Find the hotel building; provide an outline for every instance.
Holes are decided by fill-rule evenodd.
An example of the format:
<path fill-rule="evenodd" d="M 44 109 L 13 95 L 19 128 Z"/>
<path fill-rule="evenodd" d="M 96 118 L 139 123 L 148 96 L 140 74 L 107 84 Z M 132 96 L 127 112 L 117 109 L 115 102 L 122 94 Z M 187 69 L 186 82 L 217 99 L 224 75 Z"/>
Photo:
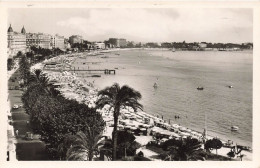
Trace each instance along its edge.
<path fill-rule="evenodd" d="M 51 37 L 51 44 L 52 48 L 58 48 L 62 50 L 66 49 L 65 48 L 65 40 L 63 36 L 60 36 L 57 34 Z"/>
<path fill-rule="evenodd" d="M 29 49 L 32 46 L 34 46 L 38 48 L 39 47 L 47 49 L 51 49 L 51 35 L 40 33 L 27 33 L 26 36 L 26 44 Z"/>
<path fill-rule="evenodd" d="M 7 32 L 8 50 L 8 55 L 13 56 L 15 56 L 20 50 L 23 53 L 27 52 L 26 51 L 26 32 L 24 27 L 22 28 L 21 33 L 15 32 L 13 30 L 11 26 L 12 25 L 10 25 Z"/>

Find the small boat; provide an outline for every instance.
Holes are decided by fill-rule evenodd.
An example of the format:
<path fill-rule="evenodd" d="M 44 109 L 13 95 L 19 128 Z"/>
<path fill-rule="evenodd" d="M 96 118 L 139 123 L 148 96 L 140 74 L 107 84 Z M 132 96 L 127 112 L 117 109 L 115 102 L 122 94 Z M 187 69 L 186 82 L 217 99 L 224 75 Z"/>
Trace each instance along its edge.
<path fill-rule="evenodd" d="M 205 88 L 201 87 L 197 87 L 197 90 L 203 90 Z"/>
<path fill-rule="evenodd" d="M 103 56 L 100 58 L 110 58 L 107 56 Z"/>
<path fill-rule="evenodd" d="M 174 48 L 172 48 L 172 52 L 175 52 L 177 50 Z"/>
<path fill-rule="evenodd" d="M 231 85 L 227 86 L 230 88 L 233 88 L 233 86 Z"/>
<path fill-rule="evenodd" d="M 155 88 L 159 87 L 157 86 L 159 85 L 155 82 L 153 86 Z"/>
<path fill-rule="evenodd" d="M 101 75 L 93 75 L 90 77 L 101 77 Z"/>
<path fill-rule="evenodd" d="M 239 129 L 239 127 L 237 126 L 231 126 L 231 131 L 238 131 Z"/>
<path fill-rule="evenodd" d="M 14 104 L 13 109 L 18 109 L 20 107 L 18 105 Z"/>

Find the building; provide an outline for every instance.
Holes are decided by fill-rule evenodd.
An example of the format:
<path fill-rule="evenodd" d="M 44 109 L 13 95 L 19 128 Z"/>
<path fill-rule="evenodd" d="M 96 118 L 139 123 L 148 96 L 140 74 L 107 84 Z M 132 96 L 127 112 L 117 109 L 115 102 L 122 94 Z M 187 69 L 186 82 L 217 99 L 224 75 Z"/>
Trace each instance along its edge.
<path fill-rule="evenodd" d="M 11 26 L 12 25 L 10 25 L 7 32 L 8 50 L 8 55 L 12 56 L 16 55 L 19 51 L 23 53 L 25 53 L 27 48 L 26 45 L 26 32 L 24 27 L 22 28 L 21 33 L 15 32 L 13 30 Z"/>
<path fill-rule="evenodd" d="M 27 33 L 26 36 L 26 44 L 29 49 L 30 47 L 34 46 L 38 48 L 39 47 L 47 49 L 51 49 L 51 35 L 47 34 L 39 33 Z"/>
<path fill-rule="evenodd" d="M 83 39 L 82 36 L 77 35 L 73 35 L 69 37 L 69 42 L 71 45 L 77 43 L 83 43 Z"/>
<path fill-rule="evenodd" d="M 105 43 L 101 42 L 98 42 L 94 43 L 95 50 L 96 49 L 105 49 Z"/>
<path fill-rule="evenodd" d="M 54 48 L 58 48 L 62 50 L 66 49 L 65 48 L 65 41 L 64 37 L 57 34 L 51 37 L 51 47 Z"/>

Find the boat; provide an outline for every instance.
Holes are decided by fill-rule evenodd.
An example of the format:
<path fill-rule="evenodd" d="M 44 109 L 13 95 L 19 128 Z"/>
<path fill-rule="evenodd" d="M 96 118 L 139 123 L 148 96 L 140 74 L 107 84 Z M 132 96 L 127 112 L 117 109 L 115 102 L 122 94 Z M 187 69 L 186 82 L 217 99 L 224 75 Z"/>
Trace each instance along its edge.
<path fill-rule="evenodd" d="M 93 75 L 90 77 L 101 77 L 101 75 Z"/>
<path fill-rule="evenodd" d="M 20 107 L 18 105 L 14 104 L 13 109 L 18 109 Z"/>
<path fill-rule="evenodd" d="M 172 48 L 172 52 L 175 52 L 177 50 L 174 48 Z"/>
<path fill-rule="evenodd" d="M 153 86 L 155 88 L 159 87 L 157 86 L 159 85 L 155 82 Z"/>
<path fill-rule="evenodd" d="M 233 86 L 231 85 L 227 86 L 230 88 L 233 88 Z"/>
<path fill-rule="evenodd" d="M 107 56 L 103 56 L 100 58 L 110 58 Z"/>
<path fill-rule="evenodd" d="M 201 87 L 197 87 L 197 90 L 203 90 L 205 88 Z"/>
<path fill-rule="evenodd" d="M 231 131 L 238 131 L 239 129 L 239 127 L 237 126 L 231 126 Z"/>

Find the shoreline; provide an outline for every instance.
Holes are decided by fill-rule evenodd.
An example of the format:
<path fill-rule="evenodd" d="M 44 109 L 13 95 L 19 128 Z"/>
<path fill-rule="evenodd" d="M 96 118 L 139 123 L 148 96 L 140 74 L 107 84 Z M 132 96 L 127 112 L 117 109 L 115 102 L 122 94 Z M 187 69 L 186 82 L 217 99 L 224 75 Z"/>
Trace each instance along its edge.
<path fill-rule="evenodd" d="M 46 71 L 42 70 L 50 77 L 50 80 L 58 80 L 57 84 L 64 87 L 65 88 L 60 90 L 65 97 L 69 99 L 75 99 L 80 102 L 84 102 L 85 101 L 89 107 L 94 107 L 95 102 L 97 99 L 97 91 L 98 91 L 94 84 L 90 82 L 85 79 L 83 79 L 87 81 L 82 82 L 82 80 L 74 73 L 66 72 L 65 74 L 60 72 Z M 94 52 L 84 53 L 78 53 L 73 57 L 74 61 L 79 57 L 81 56 L 86 57 L 90 56 L 97 53 L 104 52 L 112 52 L 126 50 L 124 49 L 117 49 L 113 50 L 103 50 Z M 148 113 L 142 112 L 145 116 L 153 119 L 154 120 L 159 120 L 158 123 L 163 125 L 165 122 L 157 117 L 153 116 Z M 53 59 L 47 60 L 42 63 L 41 64 L 40 62 L 38 67 L 44 67 L 41 65 L 45 62 L 58 60 L 60 56 L 61 57 L 72 57 L 70 56 L 74 54 L 68 54 L 66 55 L 61 55 Z M 87 86 L 88 91 L 86 91 L 82 92 L 81 90 L 85 83 L 87 83 L 88 88 Z M 211 138 L 217 137 L 207 134 L 208 139 L 213 139 Z M 74 62 L 70 60 L 72 62 L 69 62 L 70 66 Z M 89 97 L 89 99 L 85 100 L 84 97 Z M 252 157 L 248 156 L 250 161 L 251 159 L 252 161 Z M 194 131 L 196 130 L 192 130 L 189 132 L 196 132 Z M 222 152 L 223 156 L 227 156 L 226 153 L 224 155 Z M 201 134 L 201 132 L 196 131 L 199 134 Z M 109 119 L 107 122 L 112 119 L 108 117 Z M 183 127 L 187 130 L 189 128 Z M 227 141 L 222 140 L 221 139 L 224 143 Z M 103 115 L 104 111 L 101 111 Z M 176 124 L 172 124 L 177 127 Z M 243 151 L 244 154 L 247 151 Z M 129 50 L 133 50 L 131 49 L 126 49 Z M 135 114 L 139 115 L 138 113 Z M 37 65 L 34 66 L 37 67 Z M 228 150 L 230 150 L 229 147 Z"/>

